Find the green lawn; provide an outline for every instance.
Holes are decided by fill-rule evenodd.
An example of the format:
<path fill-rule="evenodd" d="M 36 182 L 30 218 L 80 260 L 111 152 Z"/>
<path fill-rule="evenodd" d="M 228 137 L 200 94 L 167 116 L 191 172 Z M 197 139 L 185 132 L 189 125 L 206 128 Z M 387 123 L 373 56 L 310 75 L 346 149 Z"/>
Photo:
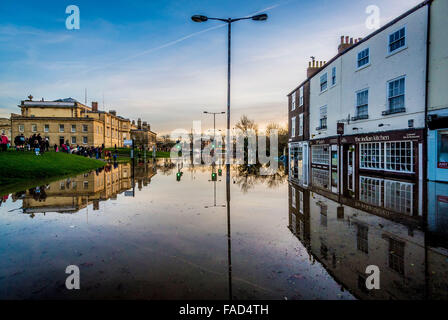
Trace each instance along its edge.
<path fill-rule="evenodd" d="M 64 176 L 73 175 L 101 167 L 105 165 L 105 162 L 80 156 L 59 152 L 47 152 L 43 155 L 37 156 L 32 152 L 24 152 L 10 151 L 6 152 L 0 152 L 0 180 L 1 190 L 16 185 L 23 185 L 30 181 L 55 178 Z"/>

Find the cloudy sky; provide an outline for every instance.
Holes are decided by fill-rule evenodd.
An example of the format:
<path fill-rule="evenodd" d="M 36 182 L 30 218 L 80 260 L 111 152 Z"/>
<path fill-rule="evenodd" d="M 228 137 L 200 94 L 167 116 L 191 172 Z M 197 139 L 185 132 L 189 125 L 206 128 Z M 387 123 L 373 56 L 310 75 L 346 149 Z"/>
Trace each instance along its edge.
<path fill-rule="evenodd" d="M 117 0 L 113 1 L 69 0 L 39 1 L 1 0 L 0 5 L 0 117 L 9 117 L 11 112 L 19 112 L 18 104 L 31 93 L 36 99 L 54 100 L 59 98 L 72 97 L 83 102 L 86 87 L 88 104 L 97 100 L 101 109 L 108 110 L 117 110 L 118 114 L 133 119 L 141 118 L 150 122 L 153 130 L 161 134 L 177 128 L 191 128 L 193 120 L 202 120 L 203 127 L 213 126 L 212 118 L 202 114 L 203 110 L 224 111 L 226 107 L 226 61 L 227 27 L 216 21 L 196 24 L 190 20 L 191 15 L 198 14 L 219 17 L 242 17 L 261 12 L 267 12 L 270 18 L 266 22 L 242 21 L 232 26 L 232 124 L 243 114 L 257 121 L 262 129 L 270 120 L 286 124 L 287 108 L 286 95 L 305 78 L 309 57 L 314 56 L 319 60 L 328 60 L 336 54 L 341 34 L 360 38 L 372 32 L 364 25 L 368 15 L 365 11 L 369 5 L 376 5 L 380 10 L 381 26 L 420 2 L 420 0 L 187 0 Z M 80 30 L 67 30 L 65 26 L 67 5 L 77 5 L 80 10 Z M 217 127 L 225 127 L 224 115 L 217 118 Z"/>

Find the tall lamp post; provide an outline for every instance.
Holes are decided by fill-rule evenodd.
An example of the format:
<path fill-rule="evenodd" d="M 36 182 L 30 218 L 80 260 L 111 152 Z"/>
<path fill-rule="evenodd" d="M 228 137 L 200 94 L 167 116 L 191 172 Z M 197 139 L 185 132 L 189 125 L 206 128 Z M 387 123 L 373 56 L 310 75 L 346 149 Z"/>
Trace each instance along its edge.
<path fill-rule="evenodd" d="M 229 279 L 228 277 L 229 285 L 229 299 L 232 300 L 232 274 L 231 251 L 231 234 L 230 211 L 230 161 L 229 157 L 230 143 L 230 99 L 231 77 L 231 24 L 240 20 L 245 20 L 264 21 L 268 18 L 267 14 L 260 14 L 249 17 L 237 18 L 229 18 L 225 19 L 219 18 L 212 18 L 201 15 L 195 15 L 190 18 L 195 22 L 205 22 L 208 20 L 216 20 L 224 22 L 228 24 L 228 64 L 227 69 L 228 73 L 227 94 L 227 125 L 226 148 L 226 196 L 227 218 L 227 227 L 228 249 L 228 269 Z"/>
<path fill-rule="evenodd" d="M 226 18 L 228 19 L 208 17 L 203 15 L 194 15 L 190 18 L 195 22 L 205 22 L 209 20 L 216 20 L 224 22 L 228 24 L 228 71 L 227 98 L 227 126 L 226 149 L 226 163 L 228 166 L 229 162 L 229 154 L 228 152 L 230 144 L 230 134 L 229 136 L 230 128 L 230 99 L 231 77 L 231 24 L 238 21 L 242 20 L 246 20 L 263 21 L 267 20 L 268 16 L 267 14 L 260 14 L 249 17 L 235 18 Z"/>

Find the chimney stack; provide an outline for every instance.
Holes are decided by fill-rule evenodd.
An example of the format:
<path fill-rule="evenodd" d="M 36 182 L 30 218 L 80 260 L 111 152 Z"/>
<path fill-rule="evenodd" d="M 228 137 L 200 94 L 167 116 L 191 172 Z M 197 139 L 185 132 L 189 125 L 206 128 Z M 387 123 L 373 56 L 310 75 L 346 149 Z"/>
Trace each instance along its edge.
<path fill-rule="evenodd" d="M 314 57 L 310 57 L 312 58 L 312 61 L 310 61 L 307 70 L 307 76 L 308 78 L 314 75 L 315 74 L 325 65 L 326 61 L 316 61 Z"/>
<path fill-rule="evenodd" d="M 115 116 L 116 116 L 116 111 L 114 110 L 109 110 L 109 113 Z"/>
<path fill-rule="evenodd" d="M 92 111 L 97 112 L 98 112 L 98 102 L 93 102 L 91 103 L 92 107 Z"/>
<path fill-rule="evenodd" d="M 354 38 L 350 38 L 349 36 L 341 36 L 341 41 L 338 47 L 338 54 L 342 53 L 343 52 L 355 44 L 362 40 L 362 38 L 357 38 L 359 39 L 354 40 Z"/>
<path fill-rule="evenodd" d="M 142 123 L 141 118 L 138 118 L 138 122 L 137 120 L 138 125 L 138 129 L 142 129 Z"/>

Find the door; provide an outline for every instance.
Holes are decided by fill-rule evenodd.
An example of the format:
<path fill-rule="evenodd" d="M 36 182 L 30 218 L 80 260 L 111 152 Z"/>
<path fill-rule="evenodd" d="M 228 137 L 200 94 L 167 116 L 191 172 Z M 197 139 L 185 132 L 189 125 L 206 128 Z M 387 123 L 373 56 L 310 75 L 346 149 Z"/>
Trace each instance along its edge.
<path fill-rule="evenodd" d="M 64 145 L 64 137 L 62 136 L 61 135 L 59 141 L 60 147 L 63 143 Z"/>
<path fill-rule="evenodd" d="M 350 145 L 347 151 L 347 190 L 353 192 L 354 192 L 355 176 L 355 162 L 354 164 L 355 158 L 355 149 L 354 145 Z"/>

